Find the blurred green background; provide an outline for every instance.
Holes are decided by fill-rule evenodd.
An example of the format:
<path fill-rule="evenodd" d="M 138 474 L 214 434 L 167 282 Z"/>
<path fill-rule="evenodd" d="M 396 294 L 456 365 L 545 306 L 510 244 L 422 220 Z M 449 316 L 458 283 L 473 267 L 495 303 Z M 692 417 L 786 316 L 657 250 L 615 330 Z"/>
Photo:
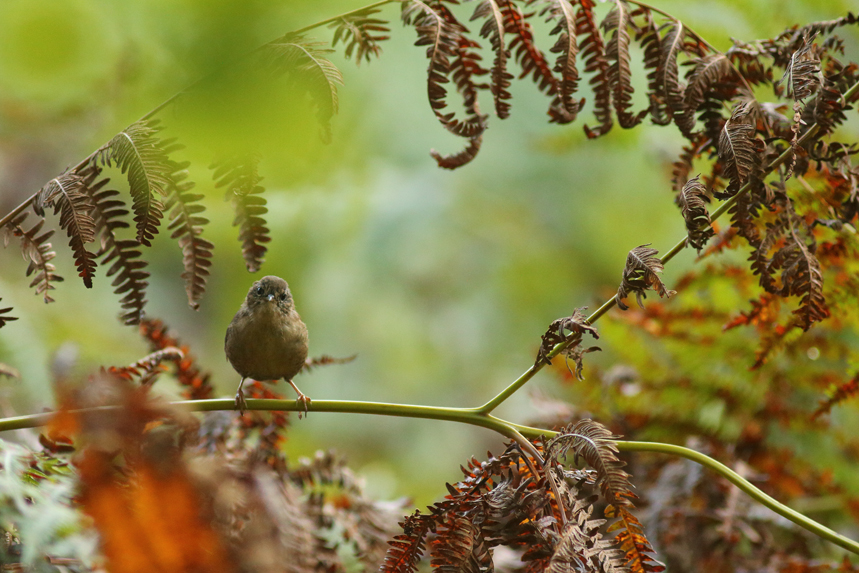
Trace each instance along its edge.
<path fill-rule="evenodd" d="M 596 307 L 616 290 L 627 251 L 646 242 L 664 251 L 682 236 L 683 225 L 670 192 L 670 166 L 683 144 L 674 129 L 643 125 L 632 131 L 615 130 L 596 142 L 585 139 L 581 123 L 592 123 L 590 103 L 577 123 L 562 127 L 547 124 L 548 99 L 526 81 L 514 82 L 511 119 L 492 118 L 477 160 L 455 172 L 438 170 L 428 151 L 457 152 L 461 143 L 442 129 L 427 104 L 424 49 L 413 46 L 415 31 L 401 27 L 397 5 L 388 5 L 380 16 L 393 22 L 380 59 L 357 66 L 337 53 L 330 56 L 345 78 L 331 144 L 321 144 L 313 112 L 295 101 L 282 84 L 229 81 L 166 110 L 160 117 L 182 141 L 211 223 L 205 232 L 216 252 L 207 293 L 198 312 L 186 306 L 179 247 L 162 232 L 144 256 L 150 261 L 149 316 L 163 318 L 190 347 L 223 396 L 232 396 L 239 379 L 223 356 L 223 333 L 253 280 L 268 273 L 286 278 L 311 335 L 311 355 L 359 356 L 352 364 L 318 369 L 295 380 L 311 398 L 383 401 L 473 407 L 491 398 L 531 365 L 546 325 L 580 306 Z M 278 35 L 364 5 L 360 2 L 229 0 L 4 0 L 0 5 L 0 213 L 5 214 L 69 165 L 73 165 L 152 108 L 196 80 Z M 0 330 L 0 361 L 21 370 L 22 380 L 1 379 L 0 412 L 4 416 L 36 412 L 52 405 L 51 363 L 75 355 L 77 372 L 133 362 L 148 352 L 136 331 L 114 320 L 120 307 L 101 266 L 91 291 L 78 282 L 62 232 L 53 237 L 58 272 L 65 278 L 49 306 L 32 293 L 16 243 L 0 251 L 0 306 L 13 306 L 20 319 Z M 500 449 L 501 438 L 487 431 L 443 422 L 350 415 L 314 414 L 293 424 L 287 448 L 294 457 L 332 448 L 345 455 L 379 497 L 412 496 L 421 505 L 444 495 L 443 482 L 458 479 L 458 466 L 469 456 Z M 796 0 L 687 2 L 657 2 L 721 50 L 728 48 L 732 36 L 746 41 L 773 36 L 791 24 L 838 17 L 856 6 L 847 1 Z M 260 148 L 272 240 L 263 270 L 253 277 L 245 271 L 229 204 L 213 186 L 208 165 L 215 154 L 251 142 Z M 544 372 L 498 411 L 500 416 L 523 423 L 535 412 L 528 393 L 563 394 L 553 373 Z M 604 368 L 614 362 L 611 337 L 602 338 L 602 353 L 587 357 Z M 668 284 L 694 261 L 687 251 L 665 270 Z M 640 54 L 633 53 L 637 108 L 644 102 Z M 548 52 L 547 26 L 539 25 L 537 42 Z M 469 2 L 456 11 L 466 22 L 474 6 Z M 328 41 L 332 32 L 322 27 L 309 35 Z M 168 395 L 178 390 L 162 380 L 159 384 Z M 856 31 L 845 31 L 853 50 Z"/>

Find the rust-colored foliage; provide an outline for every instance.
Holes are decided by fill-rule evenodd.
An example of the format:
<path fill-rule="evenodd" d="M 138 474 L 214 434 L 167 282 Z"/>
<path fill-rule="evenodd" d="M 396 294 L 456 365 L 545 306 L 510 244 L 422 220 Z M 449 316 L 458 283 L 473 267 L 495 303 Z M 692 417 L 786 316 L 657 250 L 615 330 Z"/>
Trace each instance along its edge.
<path fill-rule="evenodd" d="M 174 374 L 179 382 L 185 387 L 184 394 L 188 399 L 203 399 L 212 398 L 213 388 L 209 382 L 210 373 L 201 371 L 195 364 L 194 357 L 190 353 L 188 347 L 180 343 L 178 338 L 171 336 L 163 322 L 157 319 L 147 319 L 140 322 L 140 332 L 143 337 L 148 340 L 153 351 L 166 351 L 170 349 L 179 349 L 178 353 L 169 353 L 163 356 L 172 362 L 174 369 Z"/>
<path fill-rule="evenodd" d="M 145 379 L 160 360 L 168 356 L 162 351 L 128 367 L 103 369 L 79 388 L 63 388 L 63 407 L 50 425 L 46 435 L 54 442 L 68 442 L 68 435 L 74 436 L 77 452 L 73 460 L 80 479 L 78 502 L 99 534 L 101 548 L 108 569 L 112 572 L 174 571 L 235 571 L 235 567 L 220 533 L 214 528 L 210 516 L 212 510 L 200 495 L 199 485 L 182 462 L 181 444 L 196 433 L 197 420 L 148 397 L 148 385 L 133 385 L 139 376 Z"/>
<path fill-rule="evenodd" d="M 492 548 L 505 546 L 515 549 L 523 562 L 525 571 L 595 570 L 600 571 L 661 571 L 665 568 L 652 557 L 653 550 L 646 538 L 640 523 L 631 513 L 633 494 L 622 463 L 613 455 L 616 450 L 611 433 L 590 419 L 566 428 L 548 444 L 536 440 L 528 449 L 533 453 L 525 454 L 519 444 L 512 442 L 500 457 L 491 456 L 482 462 L 472 458 L 462 470 L 464 479 L 448 487 L 448 496 L 428 508 L 428 514 L 417 511 L 402 522 L 403 533 L 392 539 L 382 573 L 414 573 L 428 544 L 433 569 L 444 572 L 459 571 L 475 572 L 494 570 Z M 591 466 L 593 470 L 565 470 L 559 460 L 571 449 Z M 603 494 L 605 520 L 590 520 L 597 498 L 595 491 Z"/>
<path fill-rule="evenodd" d="M 811 417 L 816 418 L 830 412 L 833 406 L 853 397 L 859 395 L 859 372 L 847 382 L 838 385 L 834 385 L 828 392 L 828 397 L 822 401 Z"/>

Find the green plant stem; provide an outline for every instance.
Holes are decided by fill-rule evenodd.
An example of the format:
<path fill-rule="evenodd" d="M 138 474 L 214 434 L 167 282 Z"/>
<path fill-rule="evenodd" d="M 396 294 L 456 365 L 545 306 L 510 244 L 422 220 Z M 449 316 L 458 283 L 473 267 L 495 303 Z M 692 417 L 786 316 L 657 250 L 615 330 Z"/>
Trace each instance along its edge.
<path fill-rule="evenodd" d="M 315 400 L 310 405 L 310 412 L 327 412 L 380 415 L 440 420 L 470 424 L 495 431 L 522 444 L 522 438 L 535 439 L 542 435 L 549 437 L 556 436 L 557 432 L 517 424 L 480 412 L 478 408 L 450 408 L 370 402 L 324 400 Z M 758 502 L 803 528 L 851 552 L 859 554 L 859 543 L 841 535 L 784 505 L 757 488 L 747 480 L 720 462 L 692 449 L 669 444 L 632 441 L 617 441 L 618 450 L 626 452 L 651 452 L 683 457 L 707 467 L 722 476 Z M 235 404 L 233 398 L 174 402 L 175 406 L 200 412 L 234 410 Z M 52 413 L 42 413 L 0 420 L 0 431 L 38 427 L 48 422 Z M 294 400 L 275 400 L 247 399 L 247 410 L 299 411 L 304 409 Z M 114 407 L 102 407 L 97 410 L 108 411 Z"/>

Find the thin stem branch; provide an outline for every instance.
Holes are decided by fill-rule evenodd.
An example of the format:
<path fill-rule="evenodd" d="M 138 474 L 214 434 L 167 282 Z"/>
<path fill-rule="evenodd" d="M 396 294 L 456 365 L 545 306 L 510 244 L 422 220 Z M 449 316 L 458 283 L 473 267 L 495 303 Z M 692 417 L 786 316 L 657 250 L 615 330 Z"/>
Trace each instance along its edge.
<path fill-rule="evenodd" d="M 522 438 L 535 439 L 543 435 L 547 437 L 555 436 L 558 432 L 516 424 L 490 415 L 480 413 L 478 409 L 436 407 L 370 402 L 323 400 L 314 400 L 309 407 L 310 411 L 381 415 L 451 421 L 469 424 L 489 429 L 516 441 L 525 447 Z M 649 452 L 662 453 L 686 458 L 702 465 L 724 477 L 758 502 L 807 530 L 851 552 L 859 554 L 859 543 L 841 535 L 788 507 L 761 491 L 747 480 L 720 462 L 692 449 L 669 444 L 631 441 L 616 441 L 618 449 L 625 452 Z M 52 413 L 41 413 L 0 420 L 0 431 L 39 427 L 47 423 Z M 233 398 L 174 402 L 173 405 L 200 412 L 227 410 L 234 410 L 235 404 Z M 303 411 L 303 407 L 293 400 L 247 399 L 247 410 Z M 116 407 L 101 407 L 96 410 L 108 411 Z M 532 450 L 525 450 L 533 456 Z"/>

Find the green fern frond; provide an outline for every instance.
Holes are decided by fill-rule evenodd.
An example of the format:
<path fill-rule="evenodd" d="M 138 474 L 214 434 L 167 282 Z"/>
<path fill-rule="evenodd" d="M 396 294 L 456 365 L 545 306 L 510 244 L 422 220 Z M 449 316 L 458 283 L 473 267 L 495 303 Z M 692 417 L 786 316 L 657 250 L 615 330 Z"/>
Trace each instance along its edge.
<path fill-rule="evenodd" d="M 138 242 L 151 247 L 151 241 L 158 231 L 164 208 L 157 196 L 166 197 L 171 193 L 171 164 L 166 148 L 171 143 L 158 139 L 157 134 L 161 129 L 158 125 L 158 120 L 143 120 L 132 125 L 118 134 L 99 150 L 97 155 L 104 164 L 109 166 L 115 164 L 127 177 L 133 202 L 132 206 L 136 225 Z"/>

